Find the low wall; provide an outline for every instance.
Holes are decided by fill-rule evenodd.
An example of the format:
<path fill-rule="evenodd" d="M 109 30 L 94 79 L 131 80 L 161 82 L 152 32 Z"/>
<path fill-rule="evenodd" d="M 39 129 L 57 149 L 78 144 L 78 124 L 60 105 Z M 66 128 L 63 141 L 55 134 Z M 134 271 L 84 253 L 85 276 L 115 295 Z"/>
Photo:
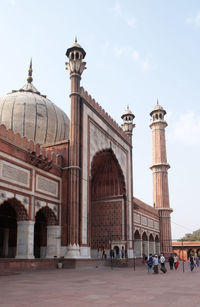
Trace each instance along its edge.
<path fill-rule="evenodd" d="M 108 266 L 116 266 L 120 267 L 121 266 L 132 267 L 135 265 L 142 265 L 142 259 L 136 259 L 135 261 L 132 259 L 126 260 L 118 259 L 120 260 L 115 259 L 112 263 L 109 259 L 101 260 L 103 259 L 68 259 L 62 258 L 61 260 L 57 259 L 0 259 L 0 273 L 11 272 L 17 272 L 31 270 L 54 269 L 56 269 L 58 265 L 58 262 L 62 262 L 64 269 L 79 269 L 94 268 Z"/>

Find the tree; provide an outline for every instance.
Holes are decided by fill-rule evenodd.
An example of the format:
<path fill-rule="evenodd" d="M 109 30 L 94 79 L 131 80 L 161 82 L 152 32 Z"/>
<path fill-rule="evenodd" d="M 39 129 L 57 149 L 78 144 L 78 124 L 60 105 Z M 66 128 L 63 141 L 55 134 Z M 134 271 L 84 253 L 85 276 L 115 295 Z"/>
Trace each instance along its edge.
<path fill-rule="evenodd" d="M 191 233 L 186 233 L 184 237 L 179 240 L 180 241 L 200 241 L 200 229 L 199 229 L 195 231 L 194 231 Z"/>

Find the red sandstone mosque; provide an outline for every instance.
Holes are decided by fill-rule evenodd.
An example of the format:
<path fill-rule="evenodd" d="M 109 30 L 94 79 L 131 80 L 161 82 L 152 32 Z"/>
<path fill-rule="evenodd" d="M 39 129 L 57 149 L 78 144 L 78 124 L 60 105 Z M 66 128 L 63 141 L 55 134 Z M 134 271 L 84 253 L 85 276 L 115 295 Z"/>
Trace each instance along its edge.
<path fill-rule="evenodd" d="M 24 86 L 0 98 L 0 258 L 32 259 L 37 258 L 52 258 L 59 257 L 79 259 L 98 258 L 100 252 L 104 249 L 108 257 L 111 247 L 118 255 L 124 248 L 128 258 L 141 257 L 150 253 L 158 253 L 163 252 L 167 254 L 172 252 L 170 215 L 172 211 L 169 201 L 168 182 L 168 166 L 166 154 L 165 129 L 167 125 L 164 117 L 166 112 L 158 103 L 150 114 L 152 120 L 150 126 L 153 138 L 153 156 L 151 169 L 153 174 L 153 206 L 148 205 L 135 197 L 133 192 L 132 138 L 134 116 L 128 107 L 121 117 L 122 123 L 121 128 L 80 85 L 81 77 L 86 67 L 84 60 L 86 53 L 82 47 L 75 41 L 65 54 L 69 60 L 66 66 L 70 74 L 71 90 L 70 94 L 71 106 L 70 118 L 44 95 L 39 92 L 33 85 L 32 72 L 32 62 L 30 64 L 27 82 Z"/>

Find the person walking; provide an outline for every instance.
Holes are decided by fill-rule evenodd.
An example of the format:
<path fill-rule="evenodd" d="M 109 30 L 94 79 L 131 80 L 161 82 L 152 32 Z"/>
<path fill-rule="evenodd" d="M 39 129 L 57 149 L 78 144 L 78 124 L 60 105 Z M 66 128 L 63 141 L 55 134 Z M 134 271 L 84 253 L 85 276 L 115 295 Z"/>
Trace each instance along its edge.
<path fill-rule="evenodd" d="M 112 249 L 110 249 L 110 259 L 113 260 L 114 258 L 114 250 Z"/>
<path fill-rule="evenodd" d="M 121 257 L 122 259 L 125 258 L 125 251 L 124 246 L 122 246 L 121 253 Z"/>
<path fill-rule="evenodd" d="M 168 272 L 167 271 L 165 267 L 165 258 L 163 254 L 161 254 L 160 257 L 160 262 L 161 266 L 160 270 L 164 273 Z"/>
<path fill-rule="evenodd" d="M 200 267 L 198 266 L 200 266 L 199 259 L 200 261 L 198 254 L 196 257 L 196 266 Z"/>
<path fill-rule="evenodd" d="M 190 255 L 190 260 L 189 258 L 190 262 L 190 268 L 191 272 L 192 272 L 195 266 L 194 261 L 194 256 L 192 255 Z"/>
<path fill-rule="evenodd" d="M 149 254 L 149 256 L 147 260 L 147 267 L 148 273 L 152 273 L 153 267 L 153 259 L 152 254 Z"/>
<path fill-rule="evenodd" d="M 168 259 L 169 265 L 171 270 L 173 270 L 174 262 L 174 258 L 172 253 L 171 253 Z"/>
<path fill-rule="evenodd" d="M 158 257 L 156 254 L 153 258 L 153 266 L 154 274 L 158 274 L 159 273 L 158 270 Z"/>
<path fill-rule="evenodd" d="M 179 263 L 179 259 L 176 253 L 174 256 L 174 267 L 176 271 L 178 268 Z"/>

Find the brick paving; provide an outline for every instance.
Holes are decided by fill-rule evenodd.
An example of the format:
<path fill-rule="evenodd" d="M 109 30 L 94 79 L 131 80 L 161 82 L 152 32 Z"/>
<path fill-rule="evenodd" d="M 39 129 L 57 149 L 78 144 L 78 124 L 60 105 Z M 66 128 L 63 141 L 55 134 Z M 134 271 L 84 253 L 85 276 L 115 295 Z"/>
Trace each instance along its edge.
<path fill-rule="evenodd" d="M 29 272 L 21 272 L 18 274 L 6 274 L 4 273 L 0 274 L 0 307 L 44 306 L 53 307 L 67 306 L 71 307 L 110 306 L 162 307 L 166 306 L 187 307 L 200 306 L 200 268 L 195 268 L 193 272 L 189 271 L 188 263 L 185 266 L 185 273 L 182 272 L 181 265 L 178 271 L 169 271 L 165 274 L 161 273 L 157 275 L 147 273 L 145 266 L 137 266 L 135 271 L 131 268 L 114 268 L 106 267 L 100 268 L 64 269 L 44 270 Z"/>

